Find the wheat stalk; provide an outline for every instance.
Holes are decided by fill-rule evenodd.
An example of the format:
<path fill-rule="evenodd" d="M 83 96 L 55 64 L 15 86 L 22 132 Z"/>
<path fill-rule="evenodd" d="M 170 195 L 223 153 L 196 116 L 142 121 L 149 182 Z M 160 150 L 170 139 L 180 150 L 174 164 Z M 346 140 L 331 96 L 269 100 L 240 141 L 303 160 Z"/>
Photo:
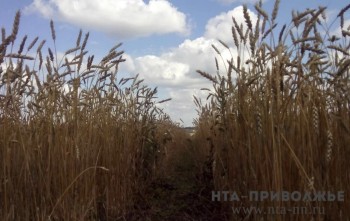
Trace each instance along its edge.
<path fill-rule="evenodd" d="M 53 20 L 50 20 L 51 35 L 54 42 L 56 39 L 56 34 L 54 26 L 54 24 Z"/>
<path fill-rule="evenodd" d="M 274 6 L 271 18 L 272 23 L 274 23 L 277 16 L 280 2 L 280 0 L 275 0 Z"/>
<path fill-rule="evenodd" d="M 332 157 L 333 141 L 333 136 L 330 130 L 327 130 L 326 136 L 327 140 L 326 147 L 326 162 L 329 163 L 331 161 Z"/>
<path fill-rule="evenodd" d="M 205 72 L 199 70 L 195 71 L 205 78 L 211 81 L 212 82 L 217 84 L 218 83 L 216 79 L 209 74 Z"/>
<path fill-rule="evenodd" d="M 15 17 L 14 22 L 12 28 L 12 32 L 10 36 L 10 42 L 14 42 L 17 36 L 19 28 L 21 14 L 20 11 L 17 11 Z"/>
<path fill-rule="evenodd" d="M 27 35 L 25 35 L 24 38 L 23 38 L 18 51 L 18 54 L 21 54 L 23 51 L 24 46 L 27 39 Z"/>
<path fill-rule="evenodd" d="M 252 24 L 250 16 L 248 12 L 247 5 L 243 5 L 243 13 L 245 20 L 245 21 L 247 25 L 250 30 L 251 32 L 252 30 Z"/>

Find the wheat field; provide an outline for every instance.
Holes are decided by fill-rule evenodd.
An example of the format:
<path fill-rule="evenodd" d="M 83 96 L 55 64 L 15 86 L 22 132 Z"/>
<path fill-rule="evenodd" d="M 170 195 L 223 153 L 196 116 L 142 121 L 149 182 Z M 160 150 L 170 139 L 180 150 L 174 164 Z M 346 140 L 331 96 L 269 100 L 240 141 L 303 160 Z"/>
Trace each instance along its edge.
<path fill-rule="evenodd" d="M 344 26 L 344 15 L 350 11 L 350 4 L 339 11 L 333 25 L 339 25 L 340 35 L 333 34 L 326 20 L 326 7 L 321 7 L 300 12 L 292 12 L 293 17 L 289 24 L 277 24 L 279 0 L 276 0 L 272 12 L 266 12 L 261 2 L 254 5 L 259 17 L 255 23 L 249 15 L 247 6 L 243 7 L 245 23 L 240 25 L 233 16 L 231 48 L 230 43 L 219 40 L 213 48 L 217 71 L 213 74 L 199 69 L 197 73 L 212 83 L 213 89 L 202 89 L 209 92 L 206 102 L 194 96 L 194 102 L 199 113 L 195 123 L 195 134 L 189 135 L 157 105 L 171 100 L 157 100 L 157 88 L 150 88 L 140 77 L 120 78 L 118 68 L 125 61 L 121 44 L 112 47 L 101 60 L 96 61 L 94 55 L 88 52 L 89 33 L 79 32 L 74 47 L 66 50 L 63 55 L 57 53 L 55 24 L 50 21 L 51 38 L 47 53 L 42 50 L 48 41 L 39 37 L 30 40 L 26 35 L 21 39 L 18 35 L 21 13 L 17 12 L 10 33 L 2 27 L 0 52 L 0 220 L 253 220 L 349 220 L 350 160 L 350 27 Z M 250 191 L 299 192 L 317 193 L 321 191 L 335 193 L 344 192 L 344 200 L 336 201 L 319 200 L 307 201 L 279 200 L 251 201 L 247 200 L 218 202 L 212 202 L 212 191 L 227 191 L 245 195 Z M 323 213 L 285 214 L 267 214 L 232 212 L 232 208 L 252 206 L 262 208 L 318 207 L 323 209 Z M 163 212 L 170 196 L 181 203 Z M 222 57 L 223 52 L 237 50 L 239 55 L 228 59 Z M 160 186 L 160 179 L 169 186 Z M 219 62 L 226 64 L 223 69 Z"/>
<path fill-rule="evenodd" d="M 213 75 L 200 70 L 196 71 L 213 83 L 214 90 L 210 92 L 210 104 L 203 105 L 197 98 L 195 103 L 202 111 L 197 123 L 198 131 L 202 132 L 196 139 L 203 143 L 205 137 L 209 138 L 207 149 L 214 171 L 215 188 L 219 190 L 233 190 L 243 195 L 250 191 L 295 191 L 316 193 L 320 191 L 344 191 L 345 202 L 303 201 L 265 201 L 251 202 L 247 200 L 227 203 L 226 207 L 239 206 L 258 206 L 265 208 L 270 206 L 292 208 L 298 206 L 324 208 L 324 214 L 307 214 L 247 215 L 243 211 L 233 215 L 233 220 L 349 220 L 349 194 L 350 172 L 348 162 L 350 154 L 350 78 L 349 68 L 350 27 L 344 27 L 344 13 L 349 10 L 350 5 L 346 6 L 338 13 L 336 22 L 340 22 L 341 36 L 332 35 L 326 23 L 326 8 L 321 7 L 300 12 L 293 12 L 293 20 L 277 31 L 278 0 L 276 0 L 273 10 L 270 14 L 263 9 L 261 3 L 254 6 L 259 16 L 254 25 L 244 5 L 243 10 L 246 26 L 245 30 L 233 17 L 232 38 L 239 55 L 226 61 L 228 67 L 224 70 L 219 70 L 218 60 L 223 59 L 218 46 L 212 45 L 217 55 L 217 74 Z M 225 50 L 232 50 L 221 40 L 218 44 Z"/>

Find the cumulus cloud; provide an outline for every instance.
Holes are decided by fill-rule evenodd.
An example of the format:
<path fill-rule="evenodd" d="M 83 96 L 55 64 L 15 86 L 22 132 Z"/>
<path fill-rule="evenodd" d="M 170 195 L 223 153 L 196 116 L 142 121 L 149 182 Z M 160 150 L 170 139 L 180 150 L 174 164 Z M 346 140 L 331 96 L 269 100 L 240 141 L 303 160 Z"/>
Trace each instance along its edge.
<path fill-rule="evenodd" d="M 198 98 L 205 100 L 207 93 L 199 90 L 195 88 L 191 89 L 182 89 L 176 90 L 168 88 L 163 91 L 167 96 L 172 98 L 171 102 L 166 102 L 159 105 L 162 108 L 168 113 L 169 113 L 173 120 L 175 120 L 185 126 L 191 126 L 193 120 L 196 115 L 196 108 L 193 102 L 193 97 L 194 95 Z M 179 121 L 184 121 L 182 122 Z"/>
<path fill-rule="evenodd" d="M 158 56 L 152 55 L 147 55 L 134 58 L 130 58 L 134 68 L 128 69 L 130 71 L 140 73 L 145 78 L 147 82 L 152 82 L 152 84 L 161 86 L 165 88 L 192 88 L 199 86 L 207 86 L 207 81 L 201 77 L 196 71 L 198 69 L 214 74 L 215 68 L 214 54 L 211 45 L 214 41 L 202 38 L 200 38 L 193 40 L 187 40 L 177 47 L 171 50 Z"/>
<path fill-rule="evenodd" d="M 25 11 L 38 13 L 47 18 L 54 18 L 82 27 L 101 31 L 119 38 L 124 38 L 143 37 L 158 34 L 177 33 L 185 35 L 189 33 L 189 28 L 185 14 L 181 12 L 169 2 L 165 0 L 150 0 L 147 4 L 142 0 L 56 0 L 34 0 L 31 5 L 27 6 Z"/>
<path fill-rule="evenodd" d="M 158 85 L 167 86 L 175 86 L 181 84 L 184 77 L 186 73 L 188 73 L 189 68 L 188 64 L 178 62 L 164 59 L 164 58 L 151 55 L 146 55 L 148 56 L 138 57 L 135 61 L 136 65 L 136 69 L 141 73 L 147 73 L 146 76 L 148 78 Z"/>
<path fill-rule="evenodd" d="M 220 49 L 224 62 L 218 57 L 221 73 L 225 74 L 225 68 L 224 61 L 231 58 L 231 52 L 233 57 L 237 57 L 237 51 L 231 46 L 230 51 L 219 45 L 217 38 L 232 46 L 233 45 L 231 34 L 232 20 L 233 15 L 239 23 L 243 23 L 244 28 L 246 28 L 243 13 L 243 7 L 241 6 L 230 11 L 218 15 L 210 19 L 207 23 L 205 32 L 202 37 L 194 39 L 187 39 L 177 46 L 164 53 L 157 56 L 153 55 L 146 55 L 133 58 L 129 56 L 126 60 L 131 59 L 126 69 L 131 73 L 140 73 L 141 77 L 147 82 L 152 84 L 152 86 L 159 86 L 159 92 L 162 93 L 162 97 L 166 98 L 171 97 L 172 101 L 160 105 L 176 121 L 182 119 L 185 125 L 190 125 L 193 119 L 196 115 L 195 106 L 193 100 L 193 94 L 200 98 L 205 102 L 207 95 L 207 91 L 201 91 L 200 88 L 212 88 L 212 83 L 200 76 L 195 70 L 199 69 L 214 75 L 216 74 L 215 58 L 217 55 L 211 45 L 215 45 Z M 249 11 L 253 24 L 257 21 L 257 16 L 253 12 Z"/>
<path fill-rule="evenodd" d="M 243 14 L 243 7 L 240 6 L 226 13 L 223 13 L 209 20 L 206 26 L 206 31 L 203 36 L 192 40 L 191 39 L 187 39 L 179 45 L 169 51 L 158 56 L 152 55 L 147 55 L 134 58 L 132 62 L 134 69 L 128 69 L 141 73 L 154 82 L 161 85 L 170 86 L 180 85 L 185 88 L 187 85 L 202 84 L 202 77 L 195 72 L 199 69 L 214 74 L 216 73 L 215 58 L 217 55 L 213 49 L 212 45 L 216 45 L 219 49 L 223 49 L 221 54 L 224 61 L 231 58 L 231 55 L 229 51 L 220 46 L 217 40 L 218 39 L 222 40 L 230 45 L 232 41 L 231 26 L 232 28 L 232 15 L 236 18 L 237 22 L 245 25 Z M 252 12 L 248 11 L 254 24 L 258 17 Z M 237 52 L 233 47 L 230 50 L 233 56 L 237 56 Z M 221 62 L 221 69 L 225 72 L 223 63 L 219 57 L 219 62 Z"/>
<path fill-rule="evenodd" d="M 218 2 L 222 4 L 227 5 L 234 3 L 256 3 L 260 1 L 258 0 L 217 0 Z M 261 2 L 265 2 L 268 0 L 264 0 Z"/>
<path fill-rule="evenodd" d="M 215 75 L 215 64 L 213 51 L 211 44 L 215 42 L 213 39 L 206 39 L 200 36 L 200 38 L 185 41 L 177 47 L 172 49 L 168 52 L 162 54 L 158 56 L 152 55 L 133 57 L 126 55 L 126 62 L 121 65 L 121 70 L 129 73 L 134 76 L 139 73 L 141 78 L 145 79 L 145 83 L 153 87 L 157 86 L 160 97 L 159 99 L 172 98 L 170 102 L 163 103 L 159 105 L 162 108 L 171 116 L 173 120 L 178 121 L 183 120 L 184 125 L 188 126 L 192 124 L 192 120 L 196 115 L 195 106 L 193 102 L 193 94 L 204 100 L 207 95 L 201 88 L 211 88 L 212 86 L 208 80 L 201 77 L 196 71 L 197 68 Z"/>
<path fill-rule="evenodd" d="M 232 18 L 233 16 L 238 23 L 238 24 L 242 23 L 245 31 L 246 27 L 245 21 L 243 13 L 243 6 L 239 6 L 230 11 L 226 13 L 222 13 L 210 19 L 207 23 L 206 27 L 206 31 L 204 35 L 207 39 L 219 39 L 223 41 L 228 44 L 233 43 L 232 37 L 232 33 L 231 29 L 232 25 Z M 254 26 L 257 20 L 257 17 L 255 13 L 248 9 L 248 12 L 252 21 L 252 22 Z"/>

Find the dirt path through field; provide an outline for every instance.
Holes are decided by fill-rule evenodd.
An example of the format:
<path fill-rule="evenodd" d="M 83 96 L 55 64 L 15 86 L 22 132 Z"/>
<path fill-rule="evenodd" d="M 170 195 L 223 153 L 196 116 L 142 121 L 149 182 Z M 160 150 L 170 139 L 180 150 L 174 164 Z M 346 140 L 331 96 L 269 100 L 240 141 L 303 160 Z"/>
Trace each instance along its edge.
<path fill-rule="evenodd" d="M 134 220 L 167 221 L 194 221 L 192 220 L 205 221 L 214 220 L 216 221 L 225 220 L 220 212 L 219 204 L 211 201 L 211 191 L 213 190 L 212 183 L 209 177 L 201 172 L 196 164 L 192 150 L 191 142 L 189 141 L 187 146 L 169 160 L 168 168 L 166 169 L 167 173 L 165 173 L 156 178 L 146 189 L 145 201 L 147 209 L 143 212 L 142 217 L 138 217 Z"/>

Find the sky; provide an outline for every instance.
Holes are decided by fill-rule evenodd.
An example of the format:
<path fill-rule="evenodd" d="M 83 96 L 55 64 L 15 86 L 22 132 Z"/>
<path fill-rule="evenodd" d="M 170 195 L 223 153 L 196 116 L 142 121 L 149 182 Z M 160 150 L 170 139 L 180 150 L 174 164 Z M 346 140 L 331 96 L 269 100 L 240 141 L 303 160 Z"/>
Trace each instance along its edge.
<path fill-rule="evenodd" d="M 146 84 L 152 87 L 158 87 L 159 99 L 172 98 L 169 102 L 163 103 L 161 107 L 170 115 L 173 120 L 184 126 L 191 126 L 194 118 L 198 117 L 193 100 L 193 95 L 205 100 L 208 92 L 199 89 L 204 88 L 211 88 L 211 83 L 196 73 L 198 69 L 212 74 L 216 74 L 215 59 L 216 54 L 211 45 L 215 44 L 224 55 L 230 54 L 218 43 L 219 39 L 231 46 L 233 42 L 231 35 L 232 15 L 236 18 L 238 22 L 244 22 L 242 11 L 242 4 L 247 4 L 253 22 L 257 16 L 254 8 L 255 0 L 146 0 L 4 0 L 0 0 L 0 26 L 6 28 L 7 32 L 11 31 L 14 16 L 17 10 L 21 10 L 22 14 L 19 35 L 19 40 L 27 33 L 29 41 L 37 36 L 48 41 L 47 46 L 52 46 L 49 22 L 51 18 L 55 23 L 57 39 L 56 43 L 58 52 L 64 53 L 67 49 L 73 48 L 80 29 L 90 33 L 87 49 L 97 57 L 102 57 L 115 45 L 122 42 L 123 46 L 125 62 L 120 65 L 120 76 L 134 76 L 138 73 Z M 350 3 L 344 0 L 281 0 L 277 23 L 282 24 L 289 23 L 291 16 L 291 10 L 302 11 L 307 8 L 327 7 L 327 15 L 331 21 L 336 16 L 340 9 Z M 272 11 L 275 0 L 265 0 L 262 7 L 268 12 Z"/>

